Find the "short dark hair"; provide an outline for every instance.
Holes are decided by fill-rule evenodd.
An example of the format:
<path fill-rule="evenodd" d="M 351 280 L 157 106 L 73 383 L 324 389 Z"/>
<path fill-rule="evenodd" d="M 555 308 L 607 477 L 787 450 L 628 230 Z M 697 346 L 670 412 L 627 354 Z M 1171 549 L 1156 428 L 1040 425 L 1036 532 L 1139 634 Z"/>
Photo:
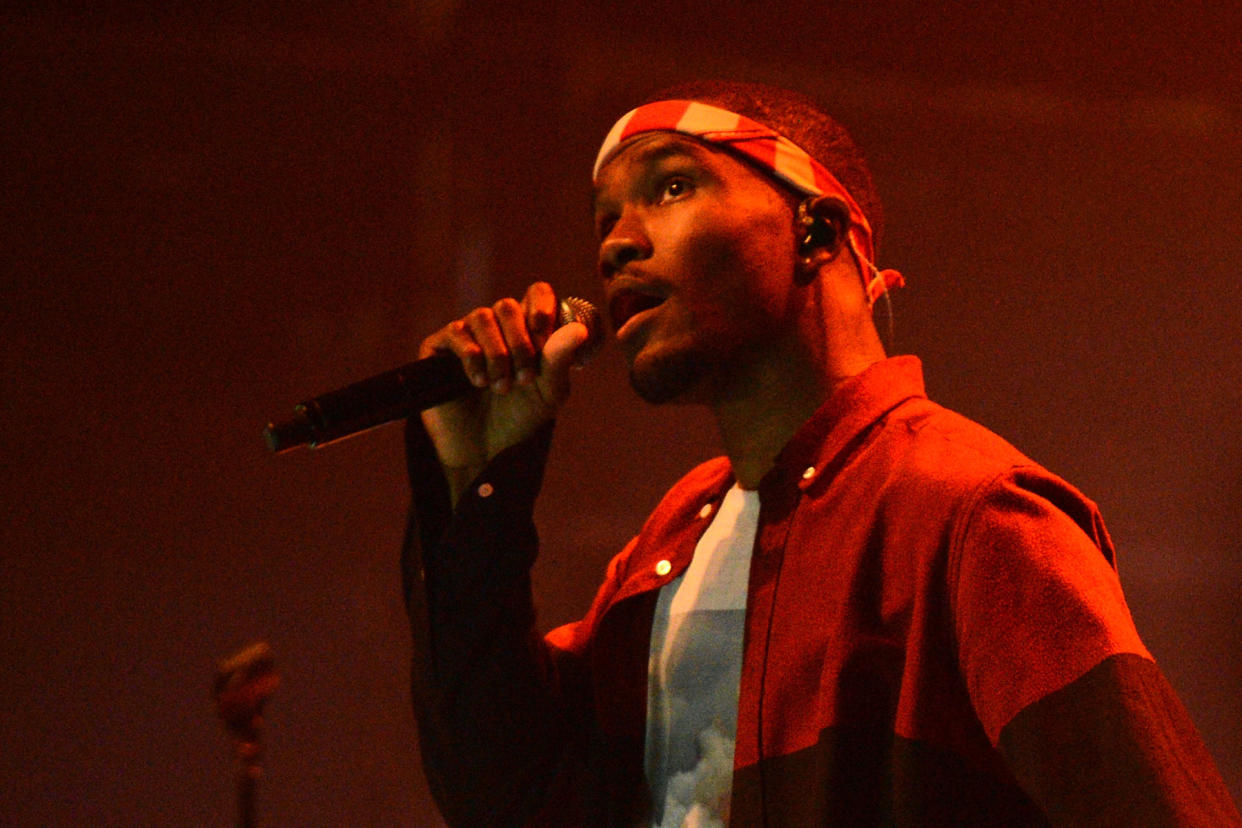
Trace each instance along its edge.
<path fill-rule="evenodd" d="M 819 103 L 804 94 L 764 84 L 727 80 L 700 80 L 676 84 L 653 93 L 642 103 L 678 99 L 699 101 L 746 116 L 777 131 L 805 150 L 837 178 L 858 204 L 871 226 L 873 245 L 878 252 L 883 225 L 882 208 L 866 161 L 861 151 L 843 126 L 827 113 Z"/>

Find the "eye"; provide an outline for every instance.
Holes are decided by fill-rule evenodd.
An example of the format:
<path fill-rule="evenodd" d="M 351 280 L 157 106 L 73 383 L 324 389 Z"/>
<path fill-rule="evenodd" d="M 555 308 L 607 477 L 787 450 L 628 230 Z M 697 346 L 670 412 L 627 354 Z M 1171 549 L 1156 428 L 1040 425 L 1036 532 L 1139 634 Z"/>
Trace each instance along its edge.
<path fill-rule="evenodd" d="M 691 182 L 687 178 L 679 176 L 672 176 L 663 182 L 660 193 L 660 201 L 661 203 L 678 198 L 690 192 L 691 188 Z"/>

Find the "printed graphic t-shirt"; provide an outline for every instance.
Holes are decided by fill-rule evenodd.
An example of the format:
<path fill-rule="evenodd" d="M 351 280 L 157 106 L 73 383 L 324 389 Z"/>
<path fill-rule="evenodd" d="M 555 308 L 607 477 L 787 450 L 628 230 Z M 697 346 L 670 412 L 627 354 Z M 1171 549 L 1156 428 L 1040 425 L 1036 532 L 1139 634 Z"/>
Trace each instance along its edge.
<path fill-rule="evenodd" d="M 758 491 L 746 491 L 735 485 L 725 496 L 714 519 L 698 543 L 687 571 L 661 588 L 652 628 L 648 676 L 648 703 L 646 749 L 646 775 L 652 792 L 653 826 L 687 828 L 727 825 L 737 718 L 737 710 L 749 566 L 757 528 L 759 505 Z"/>

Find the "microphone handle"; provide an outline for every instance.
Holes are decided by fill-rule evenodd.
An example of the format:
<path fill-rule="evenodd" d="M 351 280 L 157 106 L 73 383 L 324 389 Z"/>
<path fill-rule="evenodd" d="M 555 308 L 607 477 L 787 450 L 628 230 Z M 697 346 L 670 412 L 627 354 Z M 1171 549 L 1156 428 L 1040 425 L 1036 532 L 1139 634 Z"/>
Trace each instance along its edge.
<path fill-rule="evenodd" d="M 278 453 L 302 446 L 317 448 L 463 396 L 474 389 L 458 358 L 449 352 L 430 356 L 314 398 L 295 406 L 292 419 L 279 423 L 269 423 L 264 430 L 264 440 L 270 450 Z"/>

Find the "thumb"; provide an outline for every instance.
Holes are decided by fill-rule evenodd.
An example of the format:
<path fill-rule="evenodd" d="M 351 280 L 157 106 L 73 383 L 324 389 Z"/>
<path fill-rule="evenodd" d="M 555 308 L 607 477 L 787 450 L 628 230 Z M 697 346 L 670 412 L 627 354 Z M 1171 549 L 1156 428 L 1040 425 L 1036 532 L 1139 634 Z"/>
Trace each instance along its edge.
<path fill-rule="evenodd" d="M 588 329 L 581 322 L 571 322 L 554 331 L 549 337 L 542 351 L 542 364 L 540 377 L 548 383 L 548 387 L 554 399 L 561 400 L 569 393 L 569 370 L 574 365 L 576 351 L 590 339 Z"/>

